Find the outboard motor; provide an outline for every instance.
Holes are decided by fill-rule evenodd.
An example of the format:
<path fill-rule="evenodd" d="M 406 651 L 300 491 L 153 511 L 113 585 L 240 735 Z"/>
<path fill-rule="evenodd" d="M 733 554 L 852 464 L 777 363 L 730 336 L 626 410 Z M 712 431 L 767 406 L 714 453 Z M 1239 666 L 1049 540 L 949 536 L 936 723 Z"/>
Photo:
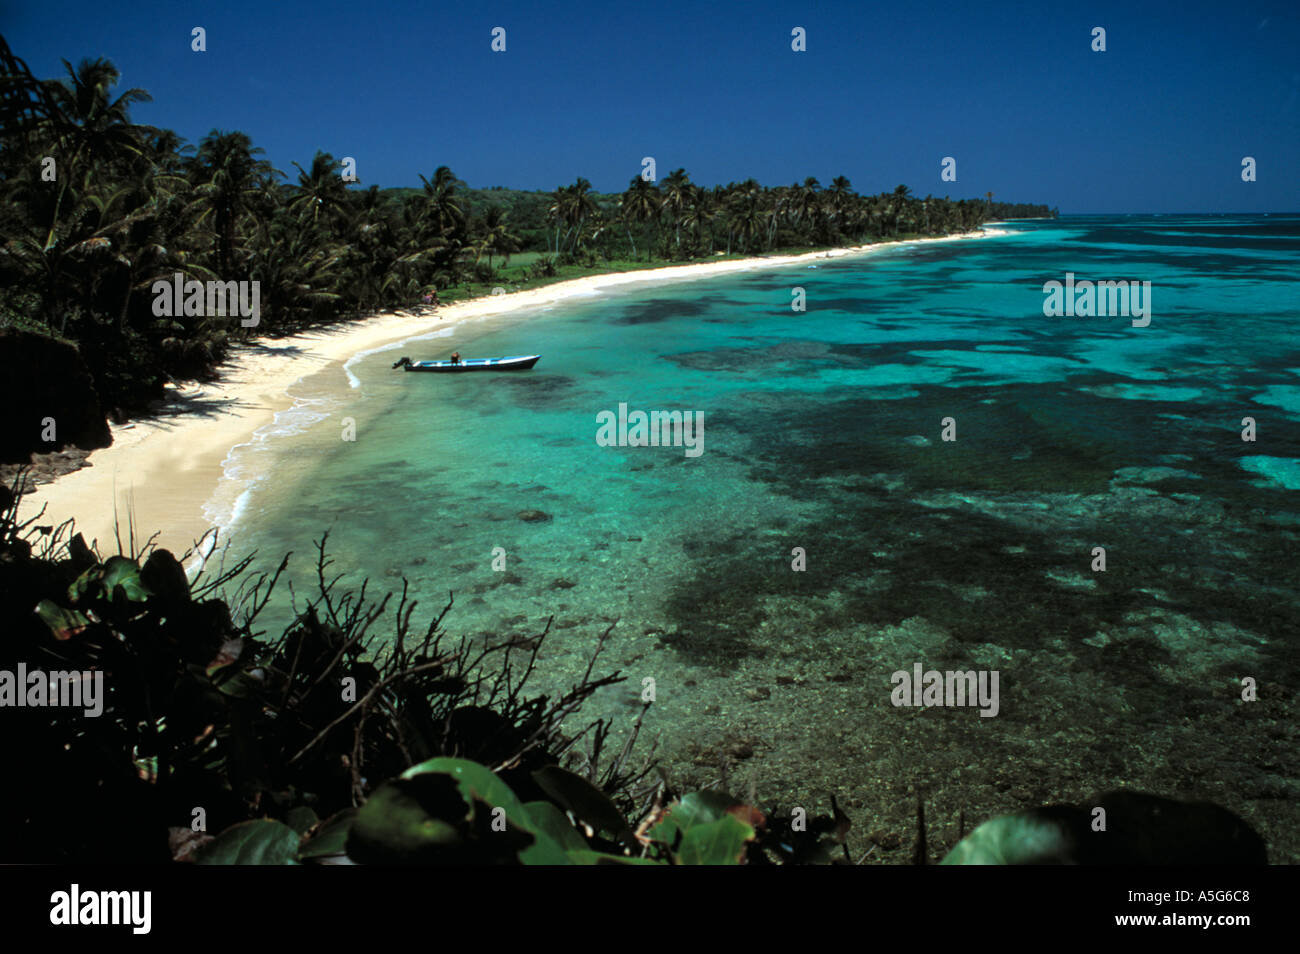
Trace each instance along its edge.
<path fill-rule="evenodd" d="M 397 362 L 392 365 L 393 369 L 409 366 L 411 363 L 409 357 L 403 356 Z"/>

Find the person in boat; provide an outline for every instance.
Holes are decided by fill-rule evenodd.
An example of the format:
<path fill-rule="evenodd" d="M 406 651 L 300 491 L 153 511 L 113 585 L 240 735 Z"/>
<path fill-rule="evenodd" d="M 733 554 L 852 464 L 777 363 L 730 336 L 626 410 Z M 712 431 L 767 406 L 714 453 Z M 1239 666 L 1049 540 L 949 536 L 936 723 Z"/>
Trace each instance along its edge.
<path fill-rule="evenodd" d="M 452 353 L 450 360 L 452 365 L 460 365 L 460 355 L 458 351 Z"/>

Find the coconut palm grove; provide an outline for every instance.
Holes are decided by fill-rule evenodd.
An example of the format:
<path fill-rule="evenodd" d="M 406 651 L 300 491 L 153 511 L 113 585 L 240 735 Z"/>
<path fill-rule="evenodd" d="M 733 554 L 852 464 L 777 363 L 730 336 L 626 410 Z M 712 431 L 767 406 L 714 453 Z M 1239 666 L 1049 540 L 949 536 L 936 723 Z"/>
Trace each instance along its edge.
<path fill-rule="evenodd" d="M 67 63 L 65 76 L 37 80 L 6 46 L 0 49 L 5 71 L 3 166 L 4 211 L 3 312 L 6 327 L 28 329 L 79 344 L 105 406 L 128 410 L 159 398 L 165 381 L 208 374 L 241 338 L 285 334 L 394 307 L 417 306 L 433 290 L 444 303 L 503 287 L 510 290 L 601 272 L 736 255 L 854 245 L 904 236 L 933 236 L 968 230 L 995 218 L 1050 215 L 1047 206 L 913 195 L 907 185 L 874 197 L 857 194 L 847 178 L 767 186 L 752 180 L 707 188 L 693 184 L 686 169 L 673 170 L 657 183 L 636 175 L 622 194 L 597 194 L 582 176 L 548 194 L 465 186 L 446 165 L 420 176 L 419 188 L 388 188 L 347 181 L 340 158 L 320 151 L 287 173 L 273 168 L 249 136 L 236 130 L 213 130 L 197 143 L 186 143 L 172 131 L 133 124 L 130 108 L 151 98 L 145 89 L 126 86 L 112 62 L 100 59 Z M 263 317 L 255 329 L 244 329 L 232 315 L 191 322 L 160 320 L 153 312 L 152 283 L 179 272 L 200 280 L 260 281 Z"/>

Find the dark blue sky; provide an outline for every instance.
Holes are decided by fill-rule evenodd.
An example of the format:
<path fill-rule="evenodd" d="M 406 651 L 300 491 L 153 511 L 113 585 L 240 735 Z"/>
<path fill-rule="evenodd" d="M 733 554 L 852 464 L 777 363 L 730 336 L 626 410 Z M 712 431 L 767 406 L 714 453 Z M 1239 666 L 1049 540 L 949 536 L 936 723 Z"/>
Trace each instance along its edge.
<path fill-rule="evenodd" d="M 363 184 L 412 185 L 443 163 L 472 185 L 551 189 L 585 175 L 600 191 L 620 191 L 639 170 L 642 156 L 655 156 L 660 177 L 680 165 L 704 186 L 753 177 L 768 185 L 845 175 L 864 193 L 907 183 L 915 192 L 1048 202 L 1065 212 L 1288 211 L 1300 210 L 1300 4 L 1293 0 L 1222 2 L 839 2 L 632 3 L 612 2 L 358 2 L 133 0 L 121 3 L 50 0 L 20 4 L 0 0 L 0 31 L 40 77 L 60 73 L 60 60 L 106 55 L 122 70 L 124 84 L 148 89 L 156 102 L 136 109 L 135 120 L 172 128 L 193 142 L 214 128 L 244 130 L 288 174 L 320 149 L 356 157 Z M 808 52 L 792 53 L 789 34 L 795 25 L 807 28 Z M 207 53 L 190 52 L 190 29 L 207 28 Z M 957 158 L 957 183 L 939 181 L 943 156 Z M 1241 157 L 1257 159 L 1258 182 L 1241 182 Z M 1090 51 L 1092 27 L 1107 28 L 1107 53 Z M 507 28 L 507 52 L 490 52 L 491 29 Z"/>

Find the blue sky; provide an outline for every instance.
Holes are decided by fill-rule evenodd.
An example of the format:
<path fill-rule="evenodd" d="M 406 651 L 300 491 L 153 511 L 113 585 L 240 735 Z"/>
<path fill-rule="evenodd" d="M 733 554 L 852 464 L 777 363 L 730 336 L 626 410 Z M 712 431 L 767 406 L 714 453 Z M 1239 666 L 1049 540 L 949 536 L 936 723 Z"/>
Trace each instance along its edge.
<path fill-rule="evenodd" d="M 705 186 L 753 177 L 768 185 L 847 175 L 859 191 L 881 191 L 904 182 L 920 195 L 981 196 L 1056 204 L 1063 212 L 1300 211 L 1300 2 L 920 2 L 688 3 L 534 2 L 462 3 L 136 0 L 121 4 L 64 0 L 0 1 L 0 31 L 39 77 L 61 72 L 60 58 L 109 57 L 122 70 L 124 84 L 149 90 L 155 101 L 134 111 L 135 120 L 171 128 L 193 142 L 214 128 L 244 130 L 288 174 L 320 149 L 356 158 L 363 184 L 412 185 L 443 163 L 472 185 L 551 189 L 585 175 L 599 191 L 621 191 L 652 155 L 660 177 L 680 165 Z M 796 25 L 807 29 L 807 53 L 792 52 L 789 36 Z M 190 29 L 207 29 L 207 53 L 190 51 Z M 1243 156 L 1258 160 L 1257 182 L 1240 181 Z M 957 182 L 939 180 L 944 156 L 957 158 Z M 1107 52 L 1090 50 L 1095 25 L 1107 29 Z M 506 52 L 491 52 L 491 29 L 506 28 Z"/>

